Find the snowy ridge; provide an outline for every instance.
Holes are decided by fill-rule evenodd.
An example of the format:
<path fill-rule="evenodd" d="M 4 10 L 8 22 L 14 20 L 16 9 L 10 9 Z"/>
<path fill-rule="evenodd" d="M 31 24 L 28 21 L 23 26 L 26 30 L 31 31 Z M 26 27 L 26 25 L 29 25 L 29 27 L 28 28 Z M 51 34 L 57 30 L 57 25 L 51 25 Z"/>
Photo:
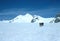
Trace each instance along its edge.
<path fill-rule="evenodd" d="M 34 23 L 45 22 L 43 23 L 48 23 L 54 19 L 55 18 L 44 18 L 40 16 L 36 15 L 33 15 L 33 16 L 28 13 L 25 14 L 27 15 L 20 15 L 11 20 L 7 21 L 2 21 L 4 22 L 17 23 L 31 23 L 32 20 L 34 20 Z"/>
<path fill-rule="evenodd" d="M 14 22 L 20 23 L 24 23 L 29 22 L 34 18 L 29 14 L 25 14 L 27 15 L 20 15 L 11 20 L 12 23 L 16 23 Z"/>
<path fill-rule="evenodd" d="M 45 18 L 35 15 L 33 16 L 29 14 L 25 14 L 27 15 L 20 15 L 15 18 L 11 20 L 4 21 L 0 22 L 0 41 L 60 41 L 60 22 L 58 23 L 50 23 L 50 21 L 51 21 L 55 18 Z M 47 24 L 43 24 L 45 25 L 41 27 L 41 25 L 40 27 L 38 23 L 40 22 L 45 22 Z M 34 23 L 32 25 L 31 20 L 34 20 Z M 2 24 L 2 22 L 3 22 L 3 23 Z M 4 24 L 4 22 L 5 22 L 5 23 Z M 9 23 L 10 22 L 12 23 Z M 22 24 L 22 22 L 23 22 L 23 23 Z M 24 24 L 24 22 L 25 22 L 25 23 Z"/>
<path fill-rule="evenodd" d="M 35 18 L 39 18 L 37 19 L 39 20 L 36 19 L 36 21 L 37 23 L 41 22 L 48 23 L 54 19 L 55 18 L 44 18 L 40 16 L 35 15 Z"/>

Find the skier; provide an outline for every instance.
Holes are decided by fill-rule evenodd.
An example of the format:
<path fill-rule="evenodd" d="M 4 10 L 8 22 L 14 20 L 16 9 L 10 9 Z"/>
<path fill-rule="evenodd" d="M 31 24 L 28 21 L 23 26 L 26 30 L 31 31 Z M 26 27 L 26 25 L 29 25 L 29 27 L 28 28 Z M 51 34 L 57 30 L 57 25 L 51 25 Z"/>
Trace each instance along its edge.
<path fill-rule="evenodd" d="M 39 23 L 39 26 L 43 26 L 44 25 L 43 21 L 42 23 Z"/>

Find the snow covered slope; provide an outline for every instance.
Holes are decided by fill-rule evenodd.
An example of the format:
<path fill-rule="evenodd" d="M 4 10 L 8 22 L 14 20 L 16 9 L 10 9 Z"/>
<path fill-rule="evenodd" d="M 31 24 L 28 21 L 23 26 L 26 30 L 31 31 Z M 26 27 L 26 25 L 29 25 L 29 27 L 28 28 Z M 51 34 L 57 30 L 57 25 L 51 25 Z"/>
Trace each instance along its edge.
<path fill-rule="evenodd" d="M 60 41 L 60 23 L 46 23 L 44 26 L 40 27 L 38 23 L 0 23 L 0 41 Z"/>
<path fill-rule="evenodd" d="M 56 18 L 44 18 L 40 16 L 36 15 L 33 15 L 33 16 L 28 13 L 25 14 L 27 15 L 20 15 L 11 20 L 6 21 L 2 21 L 2 22 L 6 22 L 9 23 L 7 22 L 12 23 L 31 23 L 32 20 L 34 20 L 34 23 L 40 23 L 41 22 L 48 23 L 54 19 Z"/>
<path fill-rule="evenodd" d="M 15 22 L 20 23 L 30 23 L 33 17 L 31 17 L 33 16 L 27 13 L 26 15 L 20 15 L 11 20 L 11 23 L 17 23 Z"/>

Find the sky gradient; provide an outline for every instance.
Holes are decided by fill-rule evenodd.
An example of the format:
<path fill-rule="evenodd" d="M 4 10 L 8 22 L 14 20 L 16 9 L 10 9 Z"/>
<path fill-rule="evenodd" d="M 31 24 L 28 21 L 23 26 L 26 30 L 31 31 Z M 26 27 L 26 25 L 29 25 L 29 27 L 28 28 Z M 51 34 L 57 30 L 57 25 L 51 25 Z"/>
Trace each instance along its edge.
<path fill-rule="evenodd" d="M 60 0 L 0 0 L 0 10 L 4 9 L 15 8 L 32 8 L 39 9 L 52 8 L 60 8 Z"/>
<path fill-rule="evenodd" d="M 60 0 L 0 0 L 0 15 L 15 15 L 24 14 L 28 12 L 29 13 L 33 15 L 35 14 L 38 15 L 45 17 L 51 17 L 57 15 L 55 14 L 60 12 Z"/>

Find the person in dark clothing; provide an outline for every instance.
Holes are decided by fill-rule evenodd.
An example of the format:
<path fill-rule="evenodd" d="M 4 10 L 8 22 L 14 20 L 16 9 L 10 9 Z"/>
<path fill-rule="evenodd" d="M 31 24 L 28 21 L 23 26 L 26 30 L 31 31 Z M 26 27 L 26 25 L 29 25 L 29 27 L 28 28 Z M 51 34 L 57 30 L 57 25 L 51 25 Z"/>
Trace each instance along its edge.
<path fill-rule="evenodd" d="M 43 21 L 42 23 L 39 23 L 39 26 L 43 26 L 44 25 Z"/>

